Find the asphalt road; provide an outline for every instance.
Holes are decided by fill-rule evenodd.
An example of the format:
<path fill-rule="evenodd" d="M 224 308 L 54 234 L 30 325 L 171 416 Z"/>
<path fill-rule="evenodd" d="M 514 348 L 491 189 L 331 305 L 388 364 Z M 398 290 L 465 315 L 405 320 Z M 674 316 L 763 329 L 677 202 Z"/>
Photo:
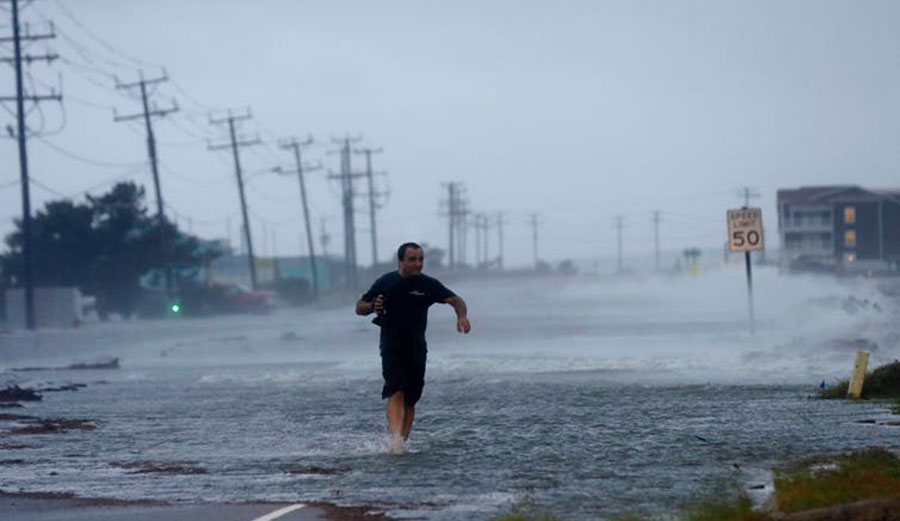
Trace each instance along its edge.
<path fill-rule="evenodd" d="M 102 501 L 68 498 L 54 499 L 5 496 L 0 498 L 0 519 L 7 521 L 211 521 L 324 521 L 328 519 L 339 519 L 344 516 L 329 516 L 325 508 L 300 504 L 205 504 L 183 505 L 147 504 L 106 504 Z"/>

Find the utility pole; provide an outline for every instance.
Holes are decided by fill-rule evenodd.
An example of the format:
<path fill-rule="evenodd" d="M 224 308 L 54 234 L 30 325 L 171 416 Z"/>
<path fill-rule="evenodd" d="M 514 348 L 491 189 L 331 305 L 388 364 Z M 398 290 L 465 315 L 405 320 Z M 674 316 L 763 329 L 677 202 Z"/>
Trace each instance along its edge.
<path fill-rule="evenodd" d="M 460 209 L 457 221 L 458 230 L 457 234 L 458 248 L 458 262 L 463 265 L 467 264 L 468 257 L 467 253 L 468 239 L 468 233 L 471 213 L 467 207 Z"/>
<path fill-rule="evenodd" d="M 161 227 L 164 220 L 164 207 L 158 169 L 158 163 L 154 132 L 151 117 L 162 117 L 179 110 L 176 100 L 172 101 L 172 107 L 162 110 L 154 105 L 152 111 L 148 100 L 147 85 L 153 85 L 168 81 L 167 75 L 152 79 L 146 80 L 141 72 L 139 81 L 131 83 L 120 83 L 116 80 L 116 89 L 130 89 L 139 86 L 142 99 L 143 112 L 119 117 L 114 110 L 114 122 L 120 122 L 138 119 L 144 119 L 147 137 L 148 150 L 155 187 L 157 203 L 157 216 Z"/>
<path fill-rule="evenodd" d="M 328 219 L 327 217 L 320 217 L 320 242 L 322 246 L 323 258 L 327 258 L 328 253 L 327 251 L 327 247 L 330 241 L 330 234 L 327 233 L 326 223 Z"/>
<path fill-rule="evenodd" d="M 495 216 L 498 233 L 498 246 L 497 265 L 499 270 L 503 270 L 504 262 L 504 240 L 503 227 L 506 223 L 505 212 L 497 212 Z"/>
<path fill-rule="evenodd" d="M 490 256 L 489 251 L 489 233 L 490 221 L 488 215 L 485 213 L 481 213 L 480 218 L 482 229 L 483 251 L 484 252 L 483 263 L 488 268 Z"/>
<path fill-rule="evenodd" d="M 157 217 L 159 229 L 159 240 L 160 254 L 165 256 L 165 240 L 163 231 L 165 222 L 164 205 L 159 176 L 156 146 L 151 117 L 163 117 L 178 110 L 177 102 L 173 99 L 173 107 L 166 109 L 160 109 L 154 105 L 152 111 L 148 102 L 147 85 L 153 85 L 168 81 L 167 75 L 149 80 L 145 80 L 141 71 L 139 81 L 132 83 L 120 83 L 116 78 L 116 89 L 130 89 L 136 87 L 140 87 L 143 108 L 143 112 L 119 117 L 114 110 L 114 122 L 122 122 L 142 118 L 145 123 L 147 137 L 148 151 L 154 182 L 157 204 Z M 171 298 L 173 288 L 172 273 L 167 264 L 164 268 L 166 290 Z"/>
<path fill-rule="evenodd" d="M 318 304 L 320 295 L 319 280 L 317 266 L 314 248 L 314 242 L 311 227 L 304 176 L 305 172 L 316 170 L 321 167 L 308 167 L 304 166 L 301 156 L 301 148 L 310 145 L 313 141 L 311 136 L 307 140 L 300 142 L 295 138 L 280 144 L 281 148 L 292 150 L 294 154 L 295 162 L 296 166 L 293 172 L 285 170 L 281 172 L 287 174 L 296 172 L 298 176 L 299 180 L 303 213 L 305 225 L 308 253 L 310 260 L 314 297 Z"/>
<path fill-rule="evenodd" d="M 366 175 L 368 182 L 368 201 L 370 218 L 372 249 L 372 257 L 373 267 L 377 267 L 378 263 L 377 252 L 377 244 L 376 221 L 375 217 L 376 209 L 380 209 L 380 205 L 376 201 L 376 196 L 382 194 L 377 194 L 374 188 L 373 173 L 371 161 L 371 155 L 383 152 L 382 148 L 375 149 L 369 148 L 363 148 L 354 152 L 358 154 L 364 154 L 366 158 Z"/>
<path fill-rule="evenodd" d="M 229 108 L 227 117 L 217 119 L 210 116 L 210 125 L 228 124 L 230 144 L 215 145 L 208 143 L 207 148 L 212 151 L 231 148 L 233 155 L 236 176 L 242 212 L 244 232 L 246 243 L 251 279 L 252 289 L 257 290 L 257 277 L 254 256 L 251 231 L 249 223 L 239 152 L 240 147 L 252 146 L 261 143 L 258 137 L 252 140 L 238 140 L 234 122 L 249 120 L 252 116 L 249 111 L 240 115 L 234 115 Z"/>
<path fill-rule="evenodd" d="M 227 217 L 226 220 L 226 233 L 225 235 L 228 246 L 231 247 L 232 235 L 231 236 L 232 230 L 232 228 L 231 217 Z"/>
<path fill-rule="evenodd" d="M 532 227 L 533 245 L 533 252 L 535 269 L 537 270 L 539 265 L 538 246 L 538 228 L 541 223 L 540 219 L 540 215 L 537 213 L 533 213 L 529 215 L 528 224 Z"/>
<path fill-rule="evenodd" d="M 465 186 L 461 183 L 457 184 L 456 195 L 457 199 L 456 206 L 456 221 L 457 227 L 456 231 L 457 241 L 457 263 L 460 265 L 466 265 L 467 261 L 468 229 L 471 212 L 468 206 L 468 201 L 464 198 Z"/>
<path fill-rule="evenodd" d="M 448 247 L 449 261 L 449 266 L 452 270 L 456 267 L 455 242 L 454 232 L 457 225 L 456 221 L 458 210 L 457 208 L 458 202 L 456 190 L 457 184 L 453 182 L 445 183 L 448 190 L 448 205 L 449 227 Z"/>
<path fill-rule="evenodd" d="M 617 215 L 614 217 L 616 224 L 617 232 L 618 254 L 618 266 L 617 270 L 620 275 L 624 271 L 623 264 L 623 256 L 622 239 L 623 223 L 624 217 L 621 215 Z"/>
<path fill-rule="evenodd" d="M 463 187 L 461 182 L 450 182 L 441 184 L 447 188 L 446 214 L 449 218 L 448 239 L 449 268 L 456 268 L 458 263 L 461 263 L 459 241 L 461 237 L 460 229 L 460 219 L 463 218 L 462 212 L 461 195 Z"/>
<path fill-rule="evenodd" d="M 753 295 L 752 272 L 752 265 L 751 252 L 748 250 L 744 252 L 745 256 L 745 265 L 747 282 L 749 311 L 750 329 L 751 336 L 755 334 L 754 302 Z M 745 186 L 739 190 L 738 195 L 744 198 L 744 204 L 743 209 L 747 210 L 750 206 L 750 199 L 762 197 L 758 191 L 751 187 Z M 764 256 L 764 249 L 762 253 Z"/>
<path fill-rule="evenodd" d="M 481 255 L 481 250 L 480 227 L 478 224 L 478 220 L 479 218 L 478 214 L 473 214 L 469 220 L 470 221 L 466 224 L 470 224 L 474 229 L 475 233 L 475 260 L 474 265 L 476 268 L 480 265 Z"/>
<path fill-rule="evenodd" d="M 654 231 L 655 247 L 655 265 L 656 271 L 660 271 L 660 260 L 659 237 L 660 211 L 654 211 L 653 214 Z"/>
<path fill-rule="evenodd" d="M 3 57 L 0 61 L 14 64 L 16 83 L 16 96 L 0 96 L 0 102 L 15 101 L 16 107 L 17 129 L 15 133 L 18 143 L 18 147 L 22 196 L 23 274 L 25 314 L 26 329 L 34 330 L 36 326 L 34 300 L 34 288 L 32 228 L 30 201 L 28 164 L 26 143 L 27 139 L 24 104 L 26 100 L 38 105 L 41 101 L 62 101 L 62 96 L 51 89 L 50 95 L 26 94 L 24 88 L 22 64 L 23 60 L 29 65 L 34 61 L 45 61 L 49 64 L 59 56 L 49 53 L 41 55 L 22 54 L 22 43 L 55 38 L 55 33 L 51 23 L 50 33 L 31 34 L 27 24 L 23 35 L 19 21 L 19 0 L 11 0 L 11 22 L 13 33 L 12 37 L 0 37 L 0 43 L 13 42 L 14 54 L 13 58 Z"/>
<path fill-rule="evenodd" d="M 744 198 L 744 207 L 749 209 L 750 203 L 750 199 L 753 198 L 753 199 L 761 197 L 758 191 L 754 187 L 745 186 L 738 190 L 738 196 Z"/>
<path fill-rule="evenodd" d="M 353 180 L 360 175 L 352 173 L 351 166 L 351 142 L 358 142 L 360 138 L 353 139 L 346 137 L 342 139 L 333 141 L 340 145 L 340 173 L 328 175 L 329 179 L 337 179 L 341 181 L 344 230 L 344 250 L 346 274 L 346 291 L 354 293 L 358 290 L 358 284 L 355 227 L 354 195 L 355 195 Z"/>

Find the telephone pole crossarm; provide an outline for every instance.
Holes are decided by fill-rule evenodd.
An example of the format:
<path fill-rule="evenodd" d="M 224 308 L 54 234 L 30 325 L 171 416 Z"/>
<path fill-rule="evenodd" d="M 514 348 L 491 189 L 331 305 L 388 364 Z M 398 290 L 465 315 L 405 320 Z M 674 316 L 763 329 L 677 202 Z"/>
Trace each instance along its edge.
<path fill-rule="evenodd" d="M 27 65 L 31 65 L 32 62 L 41 61 L 46 61 L 48 64 L 60 58 L 58 54 L 46 53 L 48 54 L 36 55 L 24 55 L 19 58 L 18 61 L 24 61 Z M 0 62 L 13 64 L 17 62 L 17 58 L 13 57 L 0 57 Z"/>
<path fill-rule="evenodd" d="M 52 90 L 50 95 L 24 95 L 20 98 L 24 101 L 38 102 L 45 101 L 53 101 L 62 102 L 62 94 L 57 94 Z M 0 96 L 0 102 L 15 102 L 19 99 L 15 96 Z"/>

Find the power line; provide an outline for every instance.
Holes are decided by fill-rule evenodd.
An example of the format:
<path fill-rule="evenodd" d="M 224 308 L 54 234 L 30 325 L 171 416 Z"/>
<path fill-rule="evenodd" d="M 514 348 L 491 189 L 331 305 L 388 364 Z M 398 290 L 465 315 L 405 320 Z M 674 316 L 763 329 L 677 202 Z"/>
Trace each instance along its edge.
<path fill-rule="evenodd" d="M 75 153 L 63 148 L 40 136 L 36 136 L 37 140 L 55 151 L 74 160 L 95 166 L 105 168 L 120 168 L 131 167 L 146 164 L 142 162 L 138 163 L 108 162 L 89 158 Z"/>
<path fill-rule="evenodd" d="M 269 195 L 262 191 L 252 183 L 247 182 L 245 185 L 258 196 L 264 200 L 275 203 L 292 203 L 296 201 L 296 197 L 294 196 L 277 197 Z"/>
<path fill-rule="evenodd" d="M 187 175 L 177 170 L 173 169 L 164 163 L 160 162 L 160 169 L 174 178 L 189 184 L 195 185 L 210 186 L 222 184 L 228 181 L 227 177 L 222 177 L 214 179 L 202 179 Z"/>
<path fill-rule="evenodd" d="M 62 193 L 58 191 L 39 181 L 32 175 L 29 180 L 31 184 L 35 185 L 52 194 L 61 197 L 65 199 L 69 199 L 71 198 Z"/>
<path fill-rule="evenodd" d="M 66 197 L 68 198 L 72 198 L 76 195 L 86 194 L 95 190 L 121 181 L 133 177 L 138 172 L 147 166 L 144 164 L 140 164 L 125 172 L 112 178 L 106 180 L 91 186 L 85 189 Z"/>
<path fill-rule="evenodd" d="M 79 20 L 73 14 L 63 3 L 57 0 L 53 0 L 54 4 L 77 26 L 96 42 L 113 54 L 124 58 L 139 66 L 155 67 L 160 68 L 160 66 L 131 56 L 123 52 L 116 47 L 110 44 L 101 38 L 95 33 L 89 29 Z"/>
<path fill-rule="evenodd" d="M 166 202 L 166 207 L 175 214 L 188 217 L 197 224 L 210 226 L 214 225 L 218 225 L 229 220 L 234 217 L 240 212 L 236 210 L 219 218 L 199 218 L 187 213 L 178 211 L 170 202 Z"/>
<path fill-rule="evenodd" d="M 248 207 L 248 210 L 251 216 L 252 216 L 257 220 L 266 224 L 267 225 L 275 227 L 279 227 L 296 222 L 296 216 L 290 216 L 278 219 L 275 219 L 268 217 L 262 215 L 253 210 L 252 208 Z"/>
<path fill-rule="evenodd" d="M 208 113 L 212 108 L 200 102 L 195 98 L 188 93 L 179 83 L 173 80 L 171 83 L 180 94 L 199 109 L 199 114 L 203 114 Z"/>
<path fill-rule="evenodd" d="M 100 103 L 69 94 L 66 95 L 66 101 L 70 100 L 85 106 L 97 109 L 108 111 L 114 110 L 114 106 Z M 52 89 L 54 87 L 46 82 L 39 79 L 34 79 L 34 81 L 43 87 Z"/>

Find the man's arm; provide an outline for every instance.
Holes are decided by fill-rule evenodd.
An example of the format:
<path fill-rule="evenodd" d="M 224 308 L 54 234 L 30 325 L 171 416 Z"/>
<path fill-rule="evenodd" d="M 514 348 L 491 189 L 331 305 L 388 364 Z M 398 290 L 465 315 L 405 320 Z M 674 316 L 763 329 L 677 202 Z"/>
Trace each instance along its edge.
<path fill-rule="evenodd" d="M 461 297 L 454 295 L 444 300 L 444 303 L 451 305 L 454 309 L 457 316 L 457 328 L 458 332 L 469 334 L 471 326 L 467 316 L 467 307 L 465 302 Z"/>
<path fill-rule="evenodd" d="M 356 314 L 361 316 L 365 316 L 370 314 L 374 312 L 374 302 L 367 302 L 363 300 L 359 300 L 356 304 Z"/>
<path fill-rule="evenodd" d="M 383 295 L 378 295 L 371 303 L 361 299 L 356 303 L 356 312 L 358 315 L 365 316 L 375 312 L 379 312 L 383 307 Z"/>

